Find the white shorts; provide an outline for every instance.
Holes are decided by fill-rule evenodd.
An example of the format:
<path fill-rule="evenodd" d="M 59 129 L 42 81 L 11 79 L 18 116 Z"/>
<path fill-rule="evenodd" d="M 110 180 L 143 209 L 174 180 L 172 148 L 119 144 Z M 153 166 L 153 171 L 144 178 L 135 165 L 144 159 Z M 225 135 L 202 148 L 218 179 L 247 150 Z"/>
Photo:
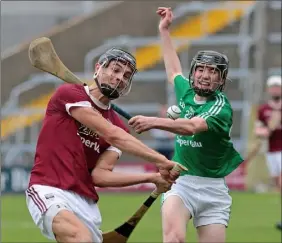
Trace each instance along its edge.
<path fill-rule="evenodd" d="M 47 186 L 38 185 L 34 185 L 26 190 L 26 198 L 27 206 L 32 218 L 35 223 L 40 229 L 43 235 L 50 239 L 55 240 L 55 237 L 52 230 L 52 223 L 54 218 L 60 210 L 68 210 L 74 213 L 88 228 L 92 234 L 93 242 L 102 242 L 102 233 L 100 227 L 102 221 L 100 212 L 98 207 L 95 201 L 81 196 L 73 192 L 64 190 L 58 188 Z"/>
<path fill-rule="evenodd" d="M 212 224 L 224 224 L 227 228 L 229 220 L 231 209 L 232 199 L 229 194 L 229 190 L 223 178 L 210 178 L 186 175 L 180 177 L 176 180 L 176 184 L 173 184 L 171 190 L 163 194 L 162 199 L 163 203 L 168 197 L 173 195 L 177 196 L 181 198 L 184 204 L 191 214 L 195 228 L 196 227 Z"/>
<path fill-rule="evenodd" d="M 276 177 L 281 175 L 281 165 L 282 161 L 281 156 L 282 156 L 281 151 L 277 152 L 268 152 L 266 156 L 266 160 L 268 169 L 271 177 Z"/>

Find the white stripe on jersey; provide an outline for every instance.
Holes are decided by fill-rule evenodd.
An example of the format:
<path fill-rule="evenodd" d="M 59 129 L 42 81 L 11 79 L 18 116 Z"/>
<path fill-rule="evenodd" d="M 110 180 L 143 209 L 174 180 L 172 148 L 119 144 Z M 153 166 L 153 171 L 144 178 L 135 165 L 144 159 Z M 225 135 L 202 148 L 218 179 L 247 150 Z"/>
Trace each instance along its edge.
<path fill-rule="evenodd" d="M 78 101 L 80 102 L 70 103 L 65 104 L 65 107 L 67 112 L 71 117 L 70 108 L 73 107 L 92 107 L 90 102 L 88 101 Z"/>
<path fill-rule="evenodd" d="M 218 94 L 220 95 L 216 96 L 216 101 L 214 105 L 210 108 L 208 112 L 205 112 L 199 115 L 198 117 L 201 117 L 206 120 L 211 116 L 215 116 L 220 113 L 220 112 L 224 106 L 225 105 L 225 101 L 223 96 L 222 94 Z"/>

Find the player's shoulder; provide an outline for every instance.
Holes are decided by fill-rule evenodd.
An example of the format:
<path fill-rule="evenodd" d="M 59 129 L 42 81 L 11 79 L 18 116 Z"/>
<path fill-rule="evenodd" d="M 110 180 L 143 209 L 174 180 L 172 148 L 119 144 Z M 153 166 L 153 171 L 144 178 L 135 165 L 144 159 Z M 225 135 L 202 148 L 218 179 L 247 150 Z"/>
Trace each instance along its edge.
<path fill-rule="evenodd" d="M 192 88 L 190 86 L 190 82 L 189 78 L 188 78 L 181 73 L 176 73 L 178 74 L 175 74 L 173 79 L 175 84 L 177 85 L 178 84 L 182 85 L 180 86 L 185 85 L 186 87 L 186 84 L 188 88 Z"/>
<path fill-rule="evenodd" d="M 84 90 L 84 86 L 76 84 L 64 84 L 60 85 L 58 88 L 57 86 L 56 92 L 65 92 L 76 91 L 80 91 Z"/>
<path fill-rule="evenodd" d="M 214 95 L 208 100 L 208 104 L 209 102 L 211 106 L 219 106 L 225 109 L 232 110 L 232 108 L 231 104 L 229 100 L 225 94 L 221 92 L 216 92 L 215 95 Z"/>
<path fill-rule="evenodd" d="M 176 80 L 184 80 L 189 82 L 189 79 L 186 77 L 181 73 L 176 73 L 178 74 L 175 74 L 173 79 Z"/>
<path fill-rule="evenodd" d="M 76 96 L 80 97 L 87 98 L 88 96 L 84 87 L 84 86 L 77 84 L 61 84 L 56 90 L 54 94 L 55 96 L 68 97 L 76 97 Z"/>
<path fill-rule="evenodd" d="M 231 119 L 232 120 L 233 115 L 233 111 L 229 101 L 226 96 L 222 93 L 216 93 L 208 99 L 206 103 L 202 106 L 201 110 L 201 114 L 200 117 L 206 117 L 204 116 L 213 117 L 220 117 L 220 119 L 229 120 Z"/>

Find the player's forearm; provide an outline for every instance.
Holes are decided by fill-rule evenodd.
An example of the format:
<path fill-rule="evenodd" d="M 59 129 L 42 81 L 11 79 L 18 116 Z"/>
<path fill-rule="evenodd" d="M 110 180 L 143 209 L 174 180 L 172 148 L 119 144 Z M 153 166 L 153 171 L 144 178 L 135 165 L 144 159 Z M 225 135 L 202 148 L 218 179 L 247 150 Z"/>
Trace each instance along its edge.
<path fill-rule="evenodd" d="M 140 157 L 147 161 L 157 164 L 163 163 L 166 159 L 165 156 L 162 155 L 154 150 L 150 148 L 140 141 L 123 130 L 121 129 L 117 129 L 112 135 L 109 139 L 108 142 L 119 149 L 130 154 Z"/>
<path fill-rule="evenodd" d="M 169 80 L 172 81 L 175 74 L 181 73 L 182 71 L 181 64 L 176 51 L 173 45 L 172 39 L 171 39 L 170 35 L 169 30 L 165 29 L 164 30 L 160 30 L 160 36 L 161 40 L 163 57 L 167 75 Z"/>
<path fill-rule="evenodd" d="M 180 118 L 176 120 L 174 120 L 167 118 L 156 118 L 152 125 L 154 127 L 152 128 L 164 130 L 177 134 L 182 135 L 193 135 L 195 132 L 195 127 L 192 122 L 189 121 L 189 119 L 184 119 Z"/>
<path fill-rule="evenodd" d="M 72 116 L 77 120 L 93 131 L 95 131 L 101 136 L 110 144 L 116 147 L 122 151 L 143 158 L 143 159 L 156 164 L 161 164 L 166 161 L 166 157 L 158 153 L 144 144 L 140 141 L 119 127 L 113 125 L 104 118 L 96 111 L 92 109 L 88 108 L 80 108 L 72 110 Z"/>
<path fill-rule="evenodd" d="M 102 187 L 122 187 L 134 185 L 144 183 L 151 183 L 156 175 L 156 173 L 138 174 L 121 173 L 117 172 L 113 172 L 108 170 L 102 169 L 94 169 L 94 173 L 92 174 L 93 182 L 95 186 Z"/>

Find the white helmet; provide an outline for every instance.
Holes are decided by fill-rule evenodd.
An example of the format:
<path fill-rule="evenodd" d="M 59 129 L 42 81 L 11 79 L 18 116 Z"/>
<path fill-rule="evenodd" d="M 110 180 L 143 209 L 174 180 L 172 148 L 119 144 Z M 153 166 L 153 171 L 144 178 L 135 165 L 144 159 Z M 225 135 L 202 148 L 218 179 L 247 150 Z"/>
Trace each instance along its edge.
<path fill-rule="evenodd" d="M 268 87 L 273 86 L 280 86 L 282 85 L 281 76 L 277 75 L 272 75 L 274 76 L 270 76 L 267 81 L 267 85 Z"/>

